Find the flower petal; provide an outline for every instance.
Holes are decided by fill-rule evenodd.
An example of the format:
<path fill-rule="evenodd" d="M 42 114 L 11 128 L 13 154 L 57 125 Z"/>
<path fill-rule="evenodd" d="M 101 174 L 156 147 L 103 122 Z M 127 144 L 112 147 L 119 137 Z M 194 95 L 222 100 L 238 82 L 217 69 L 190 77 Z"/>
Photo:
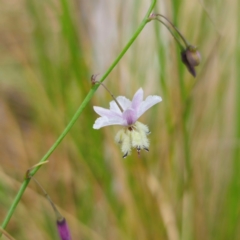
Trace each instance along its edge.
<path fill-rule="evenodd" d="M 137 120 L 137 111 L 133 110 L 135 109 L 130 108 L 123 112 L 123 118 L 125 121 L 125 125 L 128 126 L 134 124 Z"/>
<path fill-rule="evenodd" d="M 155 96 L 148 96 L 145 101 L 143 101 L 140 105 L 137 115 L 137 119 L 138 118 L 145 112 L 154 105 L 162 101 L 162 98 L 159 96 L 153 95 Z"/>
<path fill-rule="evenodd" d="M 116 98 L 119 103 L 123 109 L 124 110 L 125 110 L 131 106 L 131 101 L 127 98 L 123 96 L 119 96 Z"/>
<path fill-rule="evenodd" d="M 133 109 L 138 110 L 138 109 L 140 105 L 143 100 L 143 90 L 141 87 L 135 94 L 133 97 L 132 101 L 131 106 Z"/>
<path fill-rule="evenodd" d="M 123 119 L 118 117 L 114 118 L 108 118 L 104 116 L 104 117 L 97 118 L 93 126 L 94 129 L 99 129 L 106 126 L 113 125 L 126 125 L 123 123 L 125 123 Z"/>
<path fill-rule="evenodd" d="M 122 108 L 124 110 L 125 110 L 131 106 L 131 101 L 125 97 L 123 96 L 119 96 L 116 98 L 118 102 Z M 110 104 L 110 110 L 120 114 L 122 114 L 122 113 L 115 101 L 111 101 Z"/>
<path fill-rule="evenodd" d="M 118 114 L 122 114 L 122 113 L 119 107 L 116 103 L 115 101 L 111 101 L 110 104 L 110 109 L 113 113 L 114 112 Z"/>
<path fill-rule="evenodd" d="M 111 110 L 100 107 L 95 106 L 93 107 L 95 112 L 102 117 L 105 117 L 103 116 L 111 118 L 112 117 L 121 117 L 121 115 L 120 115 L 115 112 L 111 111 Z"/>

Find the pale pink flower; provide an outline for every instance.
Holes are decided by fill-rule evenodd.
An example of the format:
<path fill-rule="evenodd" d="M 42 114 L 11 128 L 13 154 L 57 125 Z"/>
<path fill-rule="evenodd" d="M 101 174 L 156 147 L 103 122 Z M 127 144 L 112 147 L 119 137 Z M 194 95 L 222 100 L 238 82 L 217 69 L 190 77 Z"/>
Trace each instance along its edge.
<path fill-rule="evenodd" d="M 131 148 L 136 148 L 138 152 L 142 149 L 144 149 L 148 151 L 149 143 L 147 136 L 150 132 L 147 126 L 137 121 L 146 111 L 154 105 L 162 101 L 162 98 L 159 96 L 149 96 L 143 101 L 143 91 L 141 87 L 133 97 L 132 101 L 123 96 L 120 96 L 116 98 L 123 110 L 123 113 L 114 100 L 110 102 L 110 109 L 106 109 L 101 107 L 94 107 L 95 112 L 101 116 L 95 122 L 93 126 L 94 129 L 99 129 L 106 126 L 113 125 L 120 125 L 126 127 L 117 133 L 115 140 L 120 144 L 125 158 L 131 152 Z"/>

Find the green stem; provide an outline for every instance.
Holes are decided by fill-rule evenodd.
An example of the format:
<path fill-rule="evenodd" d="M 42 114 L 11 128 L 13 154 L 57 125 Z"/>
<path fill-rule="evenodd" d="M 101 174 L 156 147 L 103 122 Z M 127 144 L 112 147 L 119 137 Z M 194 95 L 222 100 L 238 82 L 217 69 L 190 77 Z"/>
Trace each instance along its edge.
<path fill-rule="evenodd" d="M 45 162 L 61 142 L 70 130 L 84 109 L 91 99 L 98 88 L 99 87 L 98 83 L 91 88 L 91 89 L 85 98 L 73 117 L 70 121 L 69 123 L 61 134 L 56 141 L 40 161 L 39 163 Z M 155 5 L 157 0 L 152 0 L 151 4 L 145 16 L 140 25 L 132 37 L 112 64 L 99 81 L 103 82 L 114 68 L 121 59 L 138 36 L 145 26 L 149 21 L 148 19 L 150 14 L 152 11 Z M 24 192 L 30 181 L 30 179 L 28 178 L 23 181 L 23 182 L 10 208 L 1 226 L 4 230 L 5 229 L 13 214 Z M 33 176 L 34 176 L 41 166 L 41 165 L 32 170 L 29 174 L 29 177 Z M 0 232 L 0 238 L 2 234 Z"/>

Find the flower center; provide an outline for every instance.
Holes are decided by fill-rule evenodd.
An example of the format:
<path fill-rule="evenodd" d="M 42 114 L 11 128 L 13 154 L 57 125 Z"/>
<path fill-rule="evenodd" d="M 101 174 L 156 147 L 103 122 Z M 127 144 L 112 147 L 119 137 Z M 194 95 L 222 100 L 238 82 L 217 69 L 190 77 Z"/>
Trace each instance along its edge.
<path fill-rule="evenodd" d="M 132 131 L 133 129 L 132 125 L 131 127 L 130 125 L 128 128 L 129 131 Z"/>
<path fill-rule="evenodd" d="M 132 125 L 136 122 L 137 118 L 137 113 L 134 109 L 130 108 L 126 110 L 123 112 L 123 119 L 125 119 L 127 126 L 131 126 Z"/>

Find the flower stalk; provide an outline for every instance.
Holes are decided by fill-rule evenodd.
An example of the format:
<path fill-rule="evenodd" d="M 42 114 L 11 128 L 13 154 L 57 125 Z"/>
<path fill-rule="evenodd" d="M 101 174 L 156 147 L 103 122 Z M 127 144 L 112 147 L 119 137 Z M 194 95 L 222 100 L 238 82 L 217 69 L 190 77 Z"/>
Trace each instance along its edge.
<path fill-rule="evenodd" d="M 121 111 L 123 112 L 123 110 L 121 106 L 115 97 L 111 92 L 105 85 L 106 84 L 101 83 L 103 82 L 96 81 L 96 75 L 92 75 L 91 80 L 92 84 L 96 84 L 97 83 L 103 87 L 104 87 L 104 88 L 111 96 Z"/>
<path fill-rule="evenodd" d="M 161 23 L 166 27 L 173 37 L 178 44 L 181 50 L 181 59 L 184 64 L 187 68 L 190 73 L 195 77 L 196 77 L 196 74 L 195 67 L 199 65 L 201 61 L 201 56 L 197 48 L 197 47 L 194 46 L 188 43 L 188 42 L 183 35 L 178 29 L 168 18 L 161 14 L 158 14 L 152 13 L 149 18 L 149 21 L 154 20 L 156 20 Z M 160 17 L 166 20 L 170 25 L 177 33 L 182 40 L 185 46 L 183 46 L 179 40 L 168 25 L 165 22 L 158 18 L 159 17 Z"/>
<path fill-rule="evenodd" d="M 56 218 L 58 232 L 61 239 L 62 240 L 71 240 L 71 234 L 65 218 L 60 213 L 55 205 L 49 195 L 39 182 L 33 177 L 31 177 L 40 188 L 51 205 L 54 211 Z"/>
<path fill-rule="evenodd" d="M 168 18 L 161 14 L 155 14 L 155 16 L 158 16 L 164 18 L 176 31 L 180 37 L 183 41 L 187 49 L 188 45 L 189 47 L 190 45 L 187 40 L 186 40 L 182 34 L 178 29 Z"/>

